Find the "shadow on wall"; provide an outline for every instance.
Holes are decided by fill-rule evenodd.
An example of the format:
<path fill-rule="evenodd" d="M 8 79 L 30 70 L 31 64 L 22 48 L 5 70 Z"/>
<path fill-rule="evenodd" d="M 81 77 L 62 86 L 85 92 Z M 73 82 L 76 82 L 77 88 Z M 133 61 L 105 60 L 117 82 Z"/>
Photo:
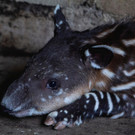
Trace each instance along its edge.
<path fill-rule="evenodd" d="M 6 47 L 0 46 L 0 102 L 7 88 L 11 83 L 12 82 L 15 80 L 23 73 L 25 66 L 29 59 L 34 53 L 28 53 L 22 50 L 17 49 L 13 47 Z"/>
<path fill-rule="evenodd" d="M 20 72 L 14 72 L 10 73 L 5 77 L 6 76 L 2 76 L 4 75 L 0 73 L 0 78 L 4 77 L 4 81 L 3 79 L 1 80 L 0 81 L 0 104 L 1 102 L 1 101 L 9 85 L 15 80 L 23 73 L 19 71 Z M 0 115 L 5 116 L 3 115 L 7 115 L 6 112 L 2 111 L 5 109 L 0 105 Z"/>
<path fill-rule="evenodd" d="M 26 63 L 30 60 L 28 59 L 34 54 L 32 53 L 27 53 L 21 50 L 16 50 L 18 49 L 12 48 L 0 47 L 0 104 L 1 102 L 1 101 L 7 89 L 11 83 L 21 76 L 21 75 L 24 71 Z M 0 115 L 5 116 L 5 115 L 7 116 L 6 112 L 3 112 L 4 108 L 0 105 Z"/>

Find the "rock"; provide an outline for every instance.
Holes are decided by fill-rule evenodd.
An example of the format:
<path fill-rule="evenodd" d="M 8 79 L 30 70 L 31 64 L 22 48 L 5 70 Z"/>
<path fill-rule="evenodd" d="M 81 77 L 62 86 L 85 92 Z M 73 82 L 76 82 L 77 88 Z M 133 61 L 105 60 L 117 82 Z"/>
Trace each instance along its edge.
<path fill-rule="evenodd" d="M 109 22 L 113 22 L 116 20 L 113 17 L 108 14 L 101 12 L 103 11 L 98 10 L 93 7 L 89 7 L 89 8 L 81 6 L 77 8 L 67 7 L 66 9 L 65 7 L 63 11 L 65 16 L 66 16 L 68 23 L 69 23 L 72 30 L 83 31 L 87 29 L 91 29 L 97 26 L 108 23 Z"/>
<path fill-rule="evenodd" d="M 135 9 L 135 1 L 133 0 L 127 0 L 129 1 L 125 0 L 106 0 L 108 1 L 104 0 L 95 0 L 95 2 L 97 6 L 98 7 L 102 9 L 103 11 L 117 15 L 123 16 L 124 17 L 135 16 L 134 7 Z"/>
<path fill-rule="evenodd" d="M 40 4 L 50 6 L 56 6 L 57 4 L 61 4 L 59 5 L 63 7 L 72 6 L 76 6 L 81 4 L 87 0 L 16 0 L 18 3 L 18 1 L 32 3 L 36 4 Z"/>
<path fill-rule="evenodd" d="M 53 32 L 54 30 L 53 13 L 54 7 L 49 7 L 40 5 L 23 3 L 17 3 L 13 4 L 12 2 L 7 4 L 6 2 L 2 2 L 4 3 L 0 6 L 1 10 L 4 7 L 6 7 L 1 11 L 0 18 L 0 32 L 1 36 L 0 41 L 0 45 L 9 47 L 14 46 L 15 48 L 22 49 L 27 52 L 36 52 L 40 49 L 51 39 L 54 34 Z M 73 30 L 76 30 L 80 31 L 95 27 L 95 26 L 103 24 L 109 22 L 114 22 L 114 19 L 110 16 L 109 15 L 97 10 L 93 7 L 89 8 L 82 6 L 78 6 L 80 7 L 71 7 L 63 8 L 63 11 L 66 17 L 69 24 Z"/>
<path fill-rule="evenodd" d="M 116 15 L 114 16 L 122 17 L 120 16 L 124 17 L 135 16 L 135 13 L 133 9 L 134 9 L 135 5 L 135 1 L 133 0 L 106 0 L 108 1 L 104 0 L 14 0 L 18 2 L 18 1 L 31 3 L 32 4 L 40 4 L 50 6 L 57 6 L 55 5 L 60 4 L 61 7 L 71 7 L 69 6 L 76 7 L 82 5 L 86 6 L 89 5 L 87 6 L 97 5 L 97 7 L 101 9 L 105 12 L 106 12 Z"/>
<path fill-rule="evenodd" d="M 15 3 L 15 4 L 11 2 L 9 3 L 3 2 L 0 6 L 1 10 L 0 19 L 0 35 L 1 33 L 0 44 L 2 46 L 7 46 L 9 47 L 14 46 L 15 48 L 22 49 L 27 52 L 36 52 L 44 46 L 49 40 L 53 35 L 53 25 L 51 13 L 51 8 L 49 8 L 42 6 L 36 6 L 24 3 Z"/>

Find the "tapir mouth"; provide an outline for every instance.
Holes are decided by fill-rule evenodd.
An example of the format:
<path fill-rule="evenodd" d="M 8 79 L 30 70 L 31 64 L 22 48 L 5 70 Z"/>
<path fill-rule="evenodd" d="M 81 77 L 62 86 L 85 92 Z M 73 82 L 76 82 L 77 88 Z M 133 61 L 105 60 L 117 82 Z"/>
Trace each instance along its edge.
<path fill-rule="evenodd" d="M 1 107 L 3 111 L 3 112 L 15 117 L 21 118 L 31 116 L 45 114 L 47 113 L 45 111 L 44 113 L 37 110 L 35 109 L 37 108 L 23 109 L 16 111 L 18 110 L 12 110 L 5 108 L 7 107 L 2 106 Z"/>
<path fill-rule="evenodd" d="M 31 109 L 27 109 L 29 110 L 16 111 L 13 111 L 9 112 L 10 115 L 20 118 L 28 116 L 30 116 Z M 31 115 L 32 115 L 32 114 L 31 113 Z"/>
<path fill-rule="evenodd" d="M 8 114 L 19 118 L 28 116 L 29 113 L 30 115 L 30 111 L 31 109 L 19 111 L 13 111 L 8 109 L 4 107 L 2 107 L 3 111 L 3 112 Z"/>
<path fill-rule="evenodd" d="M 4 111 L 6 112 L 10 115 L 20 118 L 31 116 L 44 114 L 42 113 L 41 112 L 36 110 L 35 108 L 32 108 L 30 109 L 18 111 L 14 111 L 8 110 Z"/>

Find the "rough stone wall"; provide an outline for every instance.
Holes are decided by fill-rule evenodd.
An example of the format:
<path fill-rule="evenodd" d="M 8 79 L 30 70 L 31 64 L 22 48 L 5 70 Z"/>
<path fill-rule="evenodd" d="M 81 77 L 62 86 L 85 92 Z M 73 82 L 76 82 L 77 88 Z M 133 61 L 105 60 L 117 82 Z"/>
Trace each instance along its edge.
<path fill-rule="evenodd" d="M 135 0 L 95 0 L 96 3 L 99 8 L 106 12 L 111 13 L 115 15 L 119 15 L 123 17 L 127 17 L 127 16 L 129 17 L 130 16 L 134 17 L 135 15 L 135 10 L 134 12 L 135 6 Z"/>
<path fill-rule="evenodd" d="M 53 20 L 53 14 L 54 6 L 39 5 L 27 3 L 20 2 L 18 3 L 7 2 L 3 2 L 0 6 L 1 10 L 0 19 L 1 28 L 0 29 L 1 37 L 0 41 L 2 46 L 14 46 L 15 48 L 22 49 L 27 52 L 36 52 L 46 44 L 53 36 L 54 25 Z M 102 12 L 102 11 L 98 10 L 94 7 L 80 6 L 74 7 L 73 5 L 72 7 L 68 6 L 70 7 L 65 7 L 64 6 L 63 11 L 69 23 L 71 28 L 74 30 L 82 31 L 108 22 L 114 22 L 114 19 L 108 14 Z"/>
<path fill-rule="evenodd" d="M 90 6 L 95 5 L 100 9 L 101 9 L 106 12 L 111 13 L 115 15 L 119 15 L 124 17 L 129 16 L 135 16 L 134 7 L 135 9 L 135 1 L 133 0 L 17 0 L 15 1 L 20 1 L 24 2 L 23 1 L 31 3 L 40 4 L 51 6 L 54 6 L 59 3 L 62 7 L 73 6 L 88 5 Z"/>
<path fill-rule="evenodd" d="M 108 22 L 113 22 L 118 19 L 128 16 L 134 16 L 134 11 L 133 9 L 135 4 L 134 0 L 128 0 L 130 1 L 122 0 L 112 0 L 114 1 L 108 0 L 0 0 L 0 84 L 1 88 L 5 87 L 4 82 L 13 81 L 14 76 L 22 71 L 23 71 L 25 65 L 31 55 L 31 54 L 35 53 L 45 45 L 53 36 L 54 25 L 53 22 L 53 11 L 56 4 L 60 4 L 65 15 L 72 29 L 82 31 L 87 29 L 91 29 L 99 25 L 104 24 Z M 23 51 L 15 56 L 16 51 Z M 11 81 L 9 81 L 9 78 L 12 78 Z"/>
<path fill-rule="evenodd" d="M 63 7 L 72 6 L 77 6 L 85 2 L 87 0 L 15 0 L 18 1 L 25 2 L 23 1 L 36 4 L 39 4 L 51 6 L 57 6 L 55 5 L 59 4 Z"/>

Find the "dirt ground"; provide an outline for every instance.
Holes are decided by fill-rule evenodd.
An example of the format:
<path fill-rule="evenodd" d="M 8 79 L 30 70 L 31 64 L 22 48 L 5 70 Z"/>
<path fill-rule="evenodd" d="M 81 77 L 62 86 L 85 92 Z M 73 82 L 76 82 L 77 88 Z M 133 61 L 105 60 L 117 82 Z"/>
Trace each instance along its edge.
<path fill-rule="evenodd" d="M 124 118 L 115 120 L 112 120 L 108 118 L 97 118 L 90 120 L 78 127 L 71 128 L 67 128 L 63 130 L 59 131 L 53 130 L 52 127 L 48 127 L 43 125 L 43 117 L 32 117 L 20 119 L 12 118 L 1 114 L 0 117 L 0 135 L 49 135 L 47 134 L 56 135 L 135 135 L 135 119 L 128 119 Z"/>

